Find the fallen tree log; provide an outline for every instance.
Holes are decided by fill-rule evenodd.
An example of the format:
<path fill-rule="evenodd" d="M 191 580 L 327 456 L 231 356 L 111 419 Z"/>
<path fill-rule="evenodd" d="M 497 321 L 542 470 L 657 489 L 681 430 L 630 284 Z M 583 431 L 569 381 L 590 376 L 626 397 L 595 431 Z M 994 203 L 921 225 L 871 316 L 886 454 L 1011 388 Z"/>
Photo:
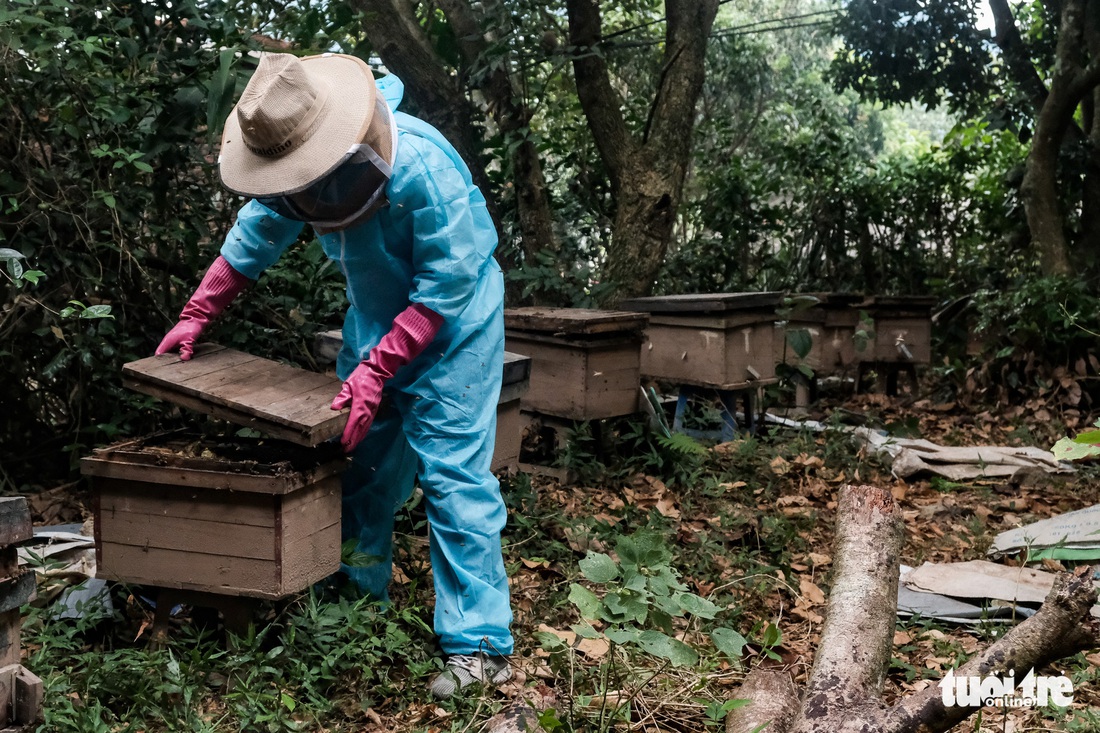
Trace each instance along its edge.
<path fill-rule="evenodd" d="M 889 490 L 867 485 L 847 486 L 841 489 L 837 511 L 837 530 L 834 548 L 835 574 L 822 636 L 803 694 L 799 695 L 789 676 L 773 669 L 754 670 L 732 697 L 750 700 L 751 704 L 733 711 L 726 717 L 726 733 L 753 733 L 766 724 L 766 733 L 943 733 L 978 710 L 980 705 L 946 705 L 940 686 L 934 684 L 887 707 L 880 697 L 891 656 L 904 525 Z M 1100 644 L 1100 623 L 1089 614 L 1098 597 L 1088 567 L 1060 575 L 1040 610 L 955 671 L 956 677 L 1012 677 L 1021 682 L 1029 671 Z"/>

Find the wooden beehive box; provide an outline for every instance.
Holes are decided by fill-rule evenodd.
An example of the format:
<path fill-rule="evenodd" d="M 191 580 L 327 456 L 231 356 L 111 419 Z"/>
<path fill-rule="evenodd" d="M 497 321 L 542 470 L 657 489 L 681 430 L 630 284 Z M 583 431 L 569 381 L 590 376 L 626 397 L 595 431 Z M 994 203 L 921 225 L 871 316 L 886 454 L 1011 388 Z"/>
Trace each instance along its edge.
<path fill-rule="evenodd" d="M 931 362 L 931 343 L 932 327 L 931 312 L 937 300 L 930 296 L 874 296 L 859 305 L 860 309 L 866 311 L 874 321 L 874 340 L 865 351 L 858 354 L 858 360 L 862 362 L 927 364 Z"/>
<path fill-rule="evenodd" d="M 777 292 L 697 294 L 640 298 L 621 303 L 621 308 L 648 313 L 650 317 L 641 351 L 641 372 L 648 377 L 684 384 L 722 389 L 742 389 L 772 382 L 775 378 L 775 332 L 776 310 L 783 295 Z"/>
<path fill-rule="evenodd" d="M 492 471 L 518 470 L 523 432 L 525 423 L 521 415 L 521 402 L 530 385 L 531 358 L 526 356 L 506 352 L 502 387 L 497 409 L 497 424 Z"/>
<path fill-rule="evenodd" d="M 341 538 L 341 473 L 347 462 L 334 443 L 314 450 L 271 439 L 213 439 L 191 434 L 171 433 L 139 439 L 97 450 L 80 461 L 82 473 L 92 478 L 98 577 L 126 583 L 274 600 L 303 590 L 339 569 Z"/>
<path fill-rule="evenodd" d="M 310 371 L 213 344 L 200 344 L 190 361 L 182 361 L 176 353 L 150 357 L 123 365 L 123 384 L 130 389 L 241 425 L 253 428 L 267 435 L 307 446 L 314 446 L 341 434 L 346 423 L 348 410 L 335 412 L 329 407 L 343 384 L 335 376 Z"/>
<path fill-rule="evenodd" d="M 822 351 L 820 357 L 820 366 L 814 368 L 819 376 L 826 376 L 845 371 L 857 363 L 856 332 L 859 327 L 860 313 L 858 306 L 864 299 L 863 295 L 843 293 L 822 293 L 817 295 L 820 301 L 818 308 L 824 315 L 822 326 Z"/>
<path fill-rule="evenodd" d="M 639 368 L 639 349 L 646 317 L 637 313 L 588 309 L 528 307 L 505 310 L 506 342 L 508 351 L 531 357 L 530 388 L 520 402 L 523 410 L 571 420 L 592 420 L 629 415 L 637 411 L 640 379 Z"/>

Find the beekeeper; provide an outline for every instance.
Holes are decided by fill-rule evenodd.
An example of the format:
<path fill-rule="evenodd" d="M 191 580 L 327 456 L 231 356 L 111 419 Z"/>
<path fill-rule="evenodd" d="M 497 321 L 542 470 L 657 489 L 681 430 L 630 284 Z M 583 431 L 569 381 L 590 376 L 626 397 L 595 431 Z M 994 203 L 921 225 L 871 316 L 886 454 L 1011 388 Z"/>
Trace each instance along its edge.
<path fill-rule="evenodd" d="M 492 255 L 498 239 L 483 196 L 456 150 L 431 125 L 396 110 L 404 92 L 402 82 L 392 74 L 376 82 L 368 64 L 351 55 L 329 54 L 300 58 L 288 54 L 265 54 L 225 124 L 219 162 L 222 182 L 229 190 L 252 199 L 243 206 L 216 259 L 156 353 L 176 351 L 187 360 L 204 328 L 311 224 L 327 254 L 345 274 L 349 304 L 336 371 L 344 382 L 331 407 L 351 411 L 341 442 L 353 459 L 343 481 L 343 536 L 358 540 L 358 551 L 379 560 L 368 567 L 341 567 L 362 592 L 386 600 L 391 573 L 393 518 L 419 478 L 430 524 L 430 552 L 436 597 L 434 627 L 447 658 L 445 670 L 428 685 L 433 696 L 449 697 L 473 682 L 501 683 L 511 677 L 512 617 L 500 535 L 507 516 L 497 481 L 490 470 L 503 362 L 503 277 Z"/>

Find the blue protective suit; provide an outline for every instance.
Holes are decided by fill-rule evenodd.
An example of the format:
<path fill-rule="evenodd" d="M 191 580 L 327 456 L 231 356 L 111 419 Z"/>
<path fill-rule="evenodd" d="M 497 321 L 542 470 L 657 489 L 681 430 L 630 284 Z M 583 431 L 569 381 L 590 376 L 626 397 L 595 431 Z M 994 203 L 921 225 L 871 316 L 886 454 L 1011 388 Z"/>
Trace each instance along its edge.
<path fill-rule="evenodd" d="M 512 653 L 511 612 L 500 535 L 507 518 L 498 483 L 490 470 L 503 365 L 503 275 L 492 255 L 498 240 L 482 194 L 473 183 L 468 168 L 451 145 L 430 124 L 396 111 L 398 141 L 394 172 L 386 191 L 389 203 L 368 220 L 346 230 L 318 235 L 324 250 L 346 276 L 349 307 L 343 327 L 344 344 L 337 361 L 337 375 L 345 380 L 392 326 L 393 319 L 412 303 L 421 303 L 445 318 L 435 341 L 385 384 L 387 397 L 368 435 L 355 451 L 343 485 L 343 534 L 358 539 L 358 550 L 380 560 L 369 567 L 341 567 L 364 592 L 383 599 L 391 576 L 393 516 L 408 497 L 419 474 L 430 524 L 430 552 L 436 596 L 435 629 L 447 654 Z M 253 200 L 241 209 L 220 253 L 236 270 L 256 279 L 300 234 L 303 224 L 280 216 Z M 380 79 L 378 87 L 392 108 L 398 107 L 404 85 L 393 75 Z"/>

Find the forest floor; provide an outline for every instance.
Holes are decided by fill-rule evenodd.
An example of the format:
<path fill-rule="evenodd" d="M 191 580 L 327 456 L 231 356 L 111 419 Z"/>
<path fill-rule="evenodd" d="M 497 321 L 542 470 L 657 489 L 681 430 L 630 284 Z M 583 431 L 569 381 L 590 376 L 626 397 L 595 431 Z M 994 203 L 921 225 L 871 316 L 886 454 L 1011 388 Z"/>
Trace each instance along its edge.
<path fill-rule="evenodd" d="M 31 608 L 24 626 L 25 664 L 46 679 L 46 731 L 186 730 L 475 731 L 511 701 L 541 693 L 557 700 L 542 720 L 548 730 L 722 731 L 722 719 L 746 670 L 760 663 L 789 665 L 802 682 L 813 662 L 829 593 L 837 489 L 848 482 L 888 486 L 903 512 L 907 539 L 901 560 L 904 565 L 984 559 L 995 536 L 1008 528 L 1100 503 L 1100 471 L 1088 465 L 1058 476 L 1030 470 L 1008 479 L 954 482 L 931 476 L 894 478 L 887 464 L 843 433 L 772 429 L 695 454 L 652 440 L 640 422 L 625 421 L 611 428 L 613 439 L 601 445 L 582 429 L 559 458 L 571 481 L 524 473 L 501 480 L 511 516 L 504 540 L 515 618 L 515 680 L 486 697 L 433 703 L 422 686 L 442 661 L 430 633 L 432 600 L 425 517 L 415 501 L 399 516 L 392 608 L 384 613 L 366 602 L 309 596 L 266 607 L 254 635 L 228 639 L 181 613 L 165 647 L 147 645 L 150 610 L 135 589 L 115 588 L 116 612 L 76 621 L 50 619 L 46 608 Z M 858 423 L 946 445 L 1035 445 L 1047 450 L 1066 429 L 1045 407 L 978 411 L 929 397 L 831 394 L 814 405 L 810 418 Z M 598 552 L 624 563 L 624 551 L 641 530 L 658 539 L 652 564 L 668 567 L 686 591 L 710 602 L 672 618 L 672 636 L 694 652 L 687 657 L 631 641 L 609 644 L 601 632 L 629 627 L 658 629 L 665 598 L 650 594 L 645 621 L 582 626 L 580 585 L 602 597 L 614 589 L 616 580 L 586 564 Z M 1003 631 L 996 623 L 961 626 L 924 619 L 898 619 L 885 702 L 932 684 Z M 1092 650 L 1042 671 L 1068 674 L 1075 685 L 1073 706 L 982 710 L 957 731 L 1100 731 L 1100 650 Z M 71 489 L 64 500 L 45 492 L 36 503 L 39 521 L 85 519 L 88 505 Z M 735 633 L 716 646 L 710 634 L 718 626 Z"/>

